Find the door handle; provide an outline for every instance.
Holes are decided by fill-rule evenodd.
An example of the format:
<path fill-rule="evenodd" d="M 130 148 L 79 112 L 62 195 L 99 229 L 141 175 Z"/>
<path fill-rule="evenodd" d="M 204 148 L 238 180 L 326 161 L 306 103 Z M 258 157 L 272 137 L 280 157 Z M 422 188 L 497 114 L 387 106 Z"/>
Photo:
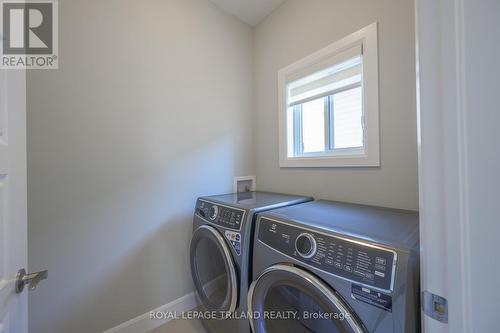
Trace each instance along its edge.
<path fill-rule="evenodd" d="M 48 271 L 46 270 L 38 272 L 32 273 L 27 274 L 24 268 L 19 270 L 16 276 L 16 293 L 21 293 L 26 285 L 28 285 L 30 291 L 36 288 L 39 282 L 48 278 Z"/>

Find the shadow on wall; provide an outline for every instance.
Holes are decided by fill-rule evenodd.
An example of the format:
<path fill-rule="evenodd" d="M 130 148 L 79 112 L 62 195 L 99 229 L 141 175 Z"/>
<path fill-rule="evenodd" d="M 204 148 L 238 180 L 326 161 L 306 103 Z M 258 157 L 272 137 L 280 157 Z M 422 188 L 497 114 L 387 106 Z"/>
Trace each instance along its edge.
<path fill-rule="evenodd" d="M 32 333 L 47 332 L 101 332 L 191 292 L 192 288 L 189 266 L 189 245 L 192 228 L 192 215 L 196 197 L 201 195 L 230 192 L 232 187 L 231 175 L 235 173 L 234 157 L 235 149 L 231 136 L 227 135 L 179 157 L 165 167 L 143 173 L 142 177 L 120 182 L 121 186 L 110 193 L 106 192 L 96 193 L 84 204 L 61 207 L 55 214 L 54 228 L 44 235 L 44 247 L 51 256 L 38 259 L 36 263 L 46 263 L 51 277 L 30 296 L 31 306 L 36 308 L 36 328 L 32 327 Z"/>
<path fill-rule="evenodd" d="M 74 326 L 84 327 L 90 332 L 99 332 L 107 328 L 97 323 L 111 323 L 108 329 L 124 321 L 124 313 L 130 313 L 130 319 L 142 313 L 136 313 L 134 303 L 138 302 L 143 303 L 147 300 L 155 299 L 159 301 L 158 306 L 167 303 L 173 297 L 168 294 L 177 293 L 182 297 L 182 290 L 192 290 L 191 279 L 186 278 L 189 273 L 187 252 L 190 230 L 186 226 L 190 220 L 191 215 L 179 215 L 168 220 L 126 252 L 122 253 L 93 275 L 82 281 L 80 285 L 69 293 L 63 303 L 65 307 L 60 310 L 64 313 L 78 312 L 78 322 L 73 318 L 66 322 L 62 321 L 62 331 L 73 332 Z M 174 275 L 186 276 L 185 280 L 174 279 Z M 121 307 L 116 307 L 116 298 L 123 299 L 119 303 Z M 180 280 L 175 283 L 176 289 L 172 288 L 173 280 Z"/>

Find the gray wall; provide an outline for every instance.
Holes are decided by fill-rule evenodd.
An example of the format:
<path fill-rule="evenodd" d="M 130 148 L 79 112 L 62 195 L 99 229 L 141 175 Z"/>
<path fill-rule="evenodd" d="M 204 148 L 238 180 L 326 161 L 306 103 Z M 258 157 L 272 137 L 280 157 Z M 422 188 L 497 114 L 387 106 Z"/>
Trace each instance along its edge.
<path fill-rule="evenodd" d="M 50 278 L 30 295 L 30 333 L 83 333 L 100 332 L 169 302 L 192 291 L 188 260 L 192 209 L 197 195 L 232 191 L 232 175 L 253 174 L 252 115 L 252 31 L 205 0 L 73 0 L 60 2 L 60 70 L 32 71 L 28 73 L 29 270 L 48 269 Z"/>
<path fill-rule="evenodd" d="M 415 90 L 414 5 L 412 0 L 380 0 L 376 1 L 340 0 L 289 0 L 257 27 L 254 36 L 254 81 L 256 120 L 255 138 L 257 171 L 259 189 L 305 194 L 320 198 L 346 201 L 408 209 L 418 209 L 417 148 Z M 278 143 L 278 123 L 277 74 L 278 70 L 375 21 L 379 21 L 379 51 L 381 168 L 293 169 L 279 168 Z"/>

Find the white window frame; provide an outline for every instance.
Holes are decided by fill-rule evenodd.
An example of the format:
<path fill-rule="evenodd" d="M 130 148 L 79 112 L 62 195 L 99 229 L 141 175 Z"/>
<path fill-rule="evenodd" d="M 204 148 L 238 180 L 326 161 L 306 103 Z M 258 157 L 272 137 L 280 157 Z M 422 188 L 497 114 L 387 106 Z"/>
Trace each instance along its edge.
<path fill-rule="evenodd" d="M 380 167 L 379 111 L 378 46 L 377 22 L 375 22 L 304 58 L 282 69 L 278 73 L 279 148 L 280 160 L 280 167 Z M 289 135 L 288 131 L 293 131 L 288 124 L 287 113 L 288 104 L 287 97 L 287 84 L 290 78 L 310 68 L 351 48 L 361 44 L 363 63 L 363 110 L 364 148 L 342 149 L 334 152 L 330 151 L 293 156 L 293 134 Z"/>

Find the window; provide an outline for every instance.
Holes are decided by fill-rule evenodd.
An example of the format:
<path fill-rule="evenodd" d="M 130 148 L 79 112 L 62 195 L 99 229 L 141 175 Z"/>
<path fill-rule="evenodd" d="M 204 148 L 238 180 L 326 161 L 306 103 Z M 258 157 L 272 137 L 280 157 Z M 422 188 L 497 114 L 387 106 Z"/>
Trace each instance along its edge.
<path fill-rule="evenodd" d="M 375 23 L 279 71 L 280 115 L 280 167 L 331 167 L 354 166 L 379 166 L 378 94 L 377 27 Z"/>

